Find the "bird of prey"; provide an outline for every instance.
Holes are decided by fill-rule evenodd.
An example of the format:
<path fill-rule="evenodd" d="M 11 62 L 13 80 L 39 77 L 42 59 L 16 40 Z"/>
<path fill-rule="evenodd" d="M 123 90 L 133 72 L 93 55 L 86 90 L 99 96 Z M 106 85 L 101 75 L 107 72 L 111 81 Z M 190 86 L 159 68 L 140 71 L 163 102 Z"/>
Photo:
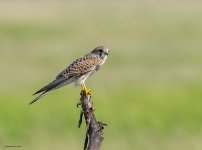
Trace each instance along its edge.
<path fill-rule="evenodd" d="M 41 93 L 41 94 L 28 104 L 31 104 L 35 102 L 41 98 L 46 94 L 51 91 L 57 89 L 66 85 L 73 82 L 75 83 L 75 86 L 81 86 L 86 95 L 90 94 L 91 95 L 92 95 L 91 90 L 86 87 L 85 84 L 86 79 L 97 71 L 102 67 L 105 62 L 107 58 L 109 53 L 109 49 L 107 47 L 103 46 L 98 46 L 90 52 L 82 57 L 77 59 L 74 61 L 66 68 L 60 73 L 59 73 L 53 81 L 42 88 L 35 93 L 33 95 Z"/>

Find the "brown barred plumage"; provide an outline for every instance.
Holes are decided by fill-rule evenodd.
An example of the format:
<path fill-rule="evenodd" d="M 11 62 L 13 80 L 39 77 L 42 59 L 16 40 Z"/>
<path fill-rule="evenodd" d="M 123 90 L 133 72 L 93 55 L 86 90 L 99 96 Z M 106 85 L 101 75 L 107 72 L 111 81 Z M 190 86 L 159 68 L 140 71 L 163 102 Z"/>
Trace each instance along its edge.
<path fill-rule="evenodd" d="M 33 103 L 44 96 L 48 92 L 66 85 L 67 84 L 74 82 L 75 82 L 75 85 L 80 85 L 84 84 L 86 79 L 91 75 L 101 68 L 105 61 L 108 55 L 109 51 L 110 50 L 106 47 L 104 46 L 100 46 L 98 47 L 97 47 L 89 53 L 80 58 L 76 59 L 73 63 L 72 62 L 69 66 L 56 76 L 56 79 L 36 92 L 34 95 L 39 93 L 44 92 L 41 94 L 31 102 L 29 103 L 31 104 Z"/>

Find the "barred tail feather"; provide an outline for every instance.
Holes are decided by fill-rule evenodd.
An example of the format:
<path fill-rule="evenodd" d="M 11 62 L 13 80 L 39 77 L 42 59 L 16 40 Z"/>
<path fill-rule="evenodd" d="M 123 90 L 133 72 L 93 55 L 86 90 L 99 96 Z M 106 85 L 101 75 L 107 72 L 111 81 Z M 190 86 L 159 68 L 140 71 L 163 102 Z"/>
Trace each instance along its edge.
<path fill-rule="evenodd" d="M 62 77 L 60 78 L 55 80 L 42 88 L 32 95 L 38 94 L 42 92 L 44 93 L 41 94 L 32 101 L 28 104 L 31 104 L 35 102 L 41 98 L 47 93 L 48 93 L 48 92 L 63 86 L 71 82 L 72 82 L 72 80 L 68 80 L 68 78 L 66 77 Z"/>
<path fill-rule="evenodd" d="M 44 96 L 45 96 L 45 94 L 49 91 L 46 91 L 44 92 L 37 97 L 29 103 L 31 105 L 32 104 Z"/>

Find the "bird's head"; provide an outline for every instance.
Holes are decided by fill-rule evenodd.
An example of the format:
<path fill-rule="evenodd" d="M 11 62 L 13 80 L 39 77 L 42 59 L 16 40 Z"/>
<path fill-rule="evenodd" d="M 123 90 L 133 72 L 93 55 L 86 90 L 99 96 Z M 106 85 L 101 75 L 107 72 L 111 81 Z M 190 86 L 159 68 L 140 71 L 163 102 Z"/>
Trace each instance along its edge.
<path fill-rule="evenodd" d="M 109 48 L 108 48 L 104 46 L 100 46 L 96 47 L 95 49 L 93 49 L 91 53 L 92 53 L 99 56 L 99 57 L 104 58 L 108 56 L 109 52 Z"/>

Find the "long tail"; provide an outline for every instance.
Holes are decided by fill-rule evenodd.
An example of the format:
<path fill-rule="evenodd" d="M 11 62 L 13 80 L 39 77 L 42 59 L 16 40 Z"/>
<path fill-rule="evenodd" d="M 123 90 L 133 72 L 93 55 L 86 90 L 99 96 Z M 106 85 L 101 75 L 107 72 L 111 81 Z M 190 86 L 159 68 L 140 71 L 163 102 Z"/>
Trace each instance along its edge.
<path fill-rule="evenodd" d="M 62 77 L 60 78 L 55 80 L 42 88 L 32 95 L 39 94 L 37 93 L 41 93 L 39 96 L 34 99 L 34 100 L 29 103 L 30 104 L 32 104 L 47 94 L 48 92 L 58 88 L 65 85 L 65 83 L 67 83 L 68 78 L 64 77 Z M 41 92 L 43 92 L 42 94 Z"/>
<path fill-rule="evenodd" d="M 46 91 L 44 92 L 37 97 L 29 103 L 31 105 L 32 104 L 44 96 L 45 96 L 45 93 L 46 95 L 48 91 Z"/>

